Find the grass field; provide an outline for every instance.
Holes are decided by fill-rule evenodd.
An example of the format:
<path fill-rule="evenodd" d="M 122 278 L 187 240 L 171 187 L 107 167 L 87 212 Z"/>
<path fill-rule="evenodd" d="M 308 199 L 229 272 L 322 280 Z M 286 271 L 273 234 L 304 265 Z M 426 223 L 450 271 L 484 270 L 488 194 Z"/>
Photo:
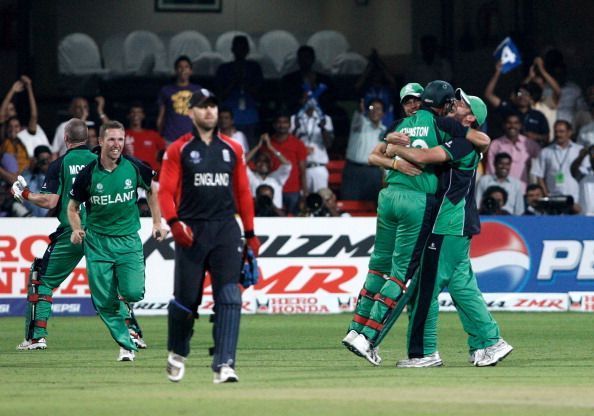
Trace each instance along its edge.
<path fill-rule="evenodd" d="M 164 370 L 166 331 L 166 319 L 162 317 L 140 317 L 149 349 L 140 352 L 133 363 L 115 362 L 119 350 L 98 318 L 53 318 L 50 322 L 49 350 L 18 352 L 14 348 L 22 339 L 22 319 L 0 318 L 0 415 L 189 415 L 387 415 L 594 415 L 594 323 L 591 314 L 559 313 L 555 314 L 505 313 L 495 314 L 504 336 L 515 348 L 514 352 L 496 367 L 476 368 L 467 363 L 465 339 L 456 314 L 446 313 L 440 317 L 440 351 L 446 367 L 425 369 L 395 369 L 394 362 L 404 356 L 404 321 L 400 322 L 382 346 L 383 366 L 374 368 L 339 345 L 350 315 L 318 316 L 244 316 L 242 323 L 237 367 L 240 383 L 213 386 L 207 350 L 211 344 L 208 319 L 201 319 L 197 324 L 185 378 L 178 384 L 167 381 Z"/>

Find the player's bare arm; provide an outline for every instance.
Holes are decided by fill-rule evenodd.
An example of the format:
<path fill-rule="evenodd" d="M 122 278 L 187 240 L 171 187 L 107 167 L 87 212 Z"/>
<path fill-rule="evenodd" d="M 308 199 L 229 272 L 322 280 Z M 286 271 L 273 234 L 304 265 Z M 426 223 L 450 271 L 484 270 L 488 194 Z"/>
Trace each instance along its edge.
<path fill-rule="evenodd" d="M 470 128 L 465 138 L 470 141 L 477 150 L 481 153 L 485 153 L 488 149 L 490 145 L 491 141 L 490 137 L 486 134 L 478 130 Z"/>
<path fill-rule="evenodd" d="M 80 202 L 71 199 L 68 205 L 67 212 L 68 220 L 72 229 L 71 240 L 72 244 L 81 244 L 84 238 L 85 232 L 82 228 L 81 222 L 79 214 Z"/>
<path fill-rule="evenodd" d="M 151 184 L 151 189 L 148 193 L 148 198 L 147 202 L 151 212 L 152 222 L 152 236 L 159 242 L 163 240 L 167 232 L 162 226 L 160 206 L 158 200 L 158 187 L 157 183 L 153 181 Z"/>
<path fill-rule="evenodd" d="M 397 170 L 409 176 L 416 176 L 422 173 L 421 169 L 413 164 L 403 159 L 396 160 L 386 155 L 386 150 L 389 145 L 385 143 L 378 143 L 368 157 L 368 163 L 371 165 L 380 167 L 387 169 Z"/>

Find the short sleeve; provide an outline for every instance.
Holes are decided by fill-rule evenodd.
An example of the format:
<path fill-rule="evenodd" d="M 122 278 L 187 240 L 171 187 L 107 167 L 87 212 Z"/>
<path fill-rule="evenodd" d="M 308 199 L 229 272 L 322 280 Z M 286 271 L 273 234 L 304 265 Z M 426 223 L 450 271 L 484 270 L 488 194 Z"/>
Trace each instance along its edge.
<path fill-rule="evenodd" d="M 60 173 L 62 165 L 63 159 L 62 157 L 52 162 L 49 166 L 46 175 L 45 180 L 39 193 L 48 194 L 59 194 L 60 186 Z"/>

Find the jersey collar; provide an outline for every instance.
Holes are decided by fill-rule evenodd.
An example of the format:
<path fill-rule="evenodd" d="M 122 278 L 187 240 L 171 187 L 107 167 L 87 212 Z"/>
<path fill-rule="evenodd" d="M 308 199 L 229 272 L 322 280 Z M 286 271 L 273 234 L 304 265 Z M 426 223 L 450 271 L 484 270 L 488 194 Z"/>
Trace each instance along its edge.
<path fill-rule="evenodd" d="M 97 160 L 99 170 L 102 170 L 107 171 L 103 166 L 101 163 L 101 157 L 99 154 Z M 118 165 L 121 163 L 123 156 L 120 156 L 116 161 L 116 165 Z"/>

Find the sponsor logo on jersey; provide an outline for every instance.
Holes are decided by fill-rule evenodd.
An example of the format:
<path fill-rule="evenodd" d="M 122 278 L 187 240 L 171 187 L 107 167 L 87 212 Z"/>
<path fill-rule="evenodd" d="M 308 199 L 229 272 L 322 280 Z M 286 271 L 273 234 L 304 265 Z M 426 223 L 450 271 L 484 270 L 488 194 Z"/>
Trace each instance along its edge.
<path fill-rule="evenodd" d="M 223 149 L 222 152 L 222 156 L 224 161 L 226 162 L 230 162 L 231 160 L 230 154 L 228 149 Z"/>
<path fill-rule="evenodd" d="M 91 195 L 90 200 L 91 204 L 96 205 L 107 205 L 127 202 L 128 201 L 135 200 L 135 192 L 136 191 L 132 190 L 127 192 L 122 193 L 118 193 L 114 195 Z"/>
<path fill-rule="evenodd" d="M 96 189 L 98 193 L 103 193 L 103 187 L 102 183 L 99 183 L 96 185 Z"/>
<path fill-rule="evenodd" d="M 128 178 L 128 179 L 125 180 L 125 184 L 124 189 L 129 190 L 127 189 L 131 189 L 133 188 L 132 184 L 132 180 Z"/>
<path fill-rule="evenodd" d="M 199 151 L 194 150 L 190 152 L 190 159 L 193 164 L 199 164 L 202 160 L 201 156 Z"/>
<path fill-rule="evenodd" d="M 515 230 L 503 223 L 486 221 L 482 223 L 481 233 L 473 238 L 470 251 L 473 269 L 476 273 L 480 289 L 484 292 L 511 292 L 519 290 L 528 274 L 530 267 L 530 259 L 526 243 L 522 236 Z"/>
<path fill-rule="evenodd" d="M 453 141 L 451 140 L 446 142 L 445 141 L 444 145 L 449 148 L 451 148 Z"/>
<path fill-rule="evenodd" d="M 229 186 L 229 173 L 194 173 L 194 186 L 198 187 L 205 186 L 217 187 L 218 186 Z"/>

